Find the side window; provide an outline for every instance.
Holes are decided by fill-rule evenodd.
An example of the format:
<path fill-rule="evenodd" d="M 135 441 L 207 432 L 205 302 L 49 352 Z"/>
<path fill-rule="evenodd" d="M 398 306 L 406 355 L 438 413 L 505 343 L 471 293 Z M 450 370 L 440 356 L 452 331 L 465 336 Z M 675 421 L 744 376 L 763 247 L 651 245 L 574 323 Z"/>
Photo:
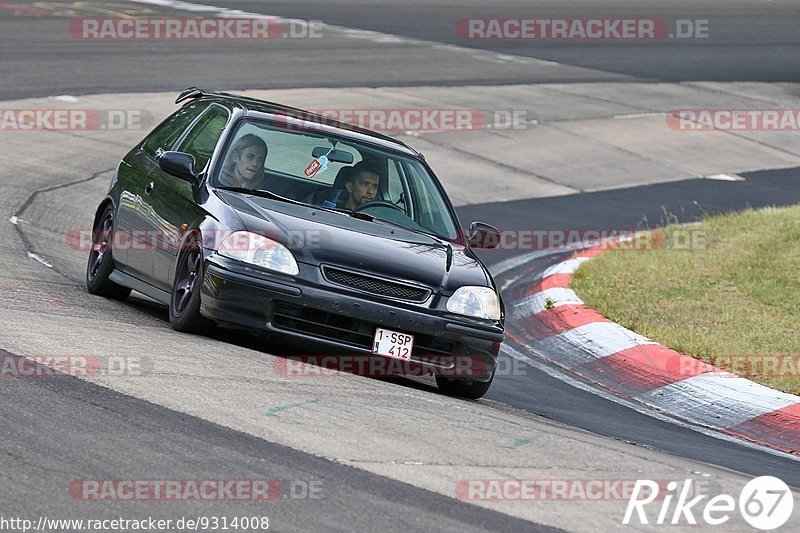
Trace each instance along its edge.
<path fill-rule="evenodd" d="M 194 156 L 196 161 L 195 168 L 198 172 L 205 168 L 214 151 L 223 129 L 228 121 L 228 112 L 223 108 L 216 106 L 212 106 L 195 124 L 181 143 L 178 149 L 179 151 L 188 153 Z"/>
<path fill-rule="evenodd" d="M 407 215 L 416 220 L 414 203 L 410 200 L 413 196 L 410 191 L 407 179 L 400 161 L 390 158 L 388 166 L 388 200 L 403 207 Z"/>
<path fill-rule="evenodd" d="M 413 219 L 422 226 L 443 235 L 455 236 L 455 227 L 453 222 L 447 214 L 447 208 L 441 196 L 435 189 L 434 183 L 429 179 L 424 179 L 424 171 L 418 163 L 403 162 L 404 173 L 408 177 L 414 203 L 417 208 Z"/>
<path fill-rule="evenodd" d="M 398 171 L 399 162 L 395 160 L 390 160 L 388 166 L 388 181 L 387 186 L 389 198 L 386 199 L 396 203 L 400 199 L 403 192 L 403 188 Z"/>
<path fill-rule="evenodd" d="M 159 149 L 167 151 L 170 150 L 186 129 L 199 114 L 208 107 L 208 103 L 194 103 L 179 110 L 163 123 L 147 137 L 143 145 L 143 150 L 152 157 L 155 158 Z"/>

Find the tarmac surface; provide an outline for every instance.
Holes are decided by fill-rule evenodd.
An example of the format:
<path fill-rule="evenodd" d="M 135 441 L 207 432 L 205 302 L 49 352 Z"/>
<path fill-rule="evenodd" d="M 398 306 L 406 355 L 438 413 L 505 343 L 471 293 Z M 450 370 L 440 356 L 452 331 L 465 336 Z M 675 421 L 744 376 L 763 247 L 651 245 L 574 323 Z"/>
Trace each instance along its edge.
<path fill-rule="evenodd" d="M 393 133 L 425 153 L 453 199 L 464 225 L 477 218 L 507 230 L 622 229 L 696 220 L 701 214 L 799 202 L 800 152 L 793 132 L 684 132 L 667 127 L 665 113 L 681 107 L 756 108 L 798 107 L 796 36 L 785 29 L 796 9 L 788 3 L 702 3 L 665 9 L 623 1 L 596 13 L 588 2 L 568 9 L 544 3 L 535 13 L 511 2 L 486 9 L 470 2 L 348 7 L 331 3 L 217 2 L 219 6 L 322 21 L 333 26 L 323 39 L 279 39 L 268 52 L 246 43 L 93 42 L 74 40 L 64 28 L 72 16 L 98 16 L 96 9 L 157 9 L 158 16 L 186 16 L 186 12 L 135 2 L 81 2 L 80 9 L 68 2 L 35 2 L 36 14 L 3 9 L 2 70 L 3 109 L 68 108 L 135 111 L 150 122 L 113 131 L 0 131 L 0 207 L 10 220 L 0 226 L 0 348 L 14 355 L 86 355 L 143 363 L 148 372 L 86 378 L 1 379 L 0 404 L 8 431 L 0 461 L 9 481 L 0 485 L 3 515 L 68 517 L 268 514 L 277 530 L 457 530 L 517 530 L 538 524 L 582 532 L 619 526 L 627 501 L 461 501 L 456 488 L 464 479 L 551 478 L 566 480 L 693 479 L 707 482 L 708 492 L 735 494 L 754 475 L 776 475 L 800 489 L 800 462 L 712 434 L 620 402 L 539 361 L 516 366 L 505 353 L 501 364 L 512 371 L 498 377 L 485 400 L 471 402 L 440 396 L 428 380 L 281 377 L 279 347 L 225 329 L 203 337 L 178 334 L 169 328 L 166 310 L 139 296 L 121 304 L 88 295 L 82 285 L 86 253 L 67 242 L 69 232 L 87 228 L 120 157 L 171 109 L 176 91 L 193 84 L 236 90 L 307 108 L 354 109 L 453 108 L 526 112 L 521 128 Z M 462 43 L 435 36 L 454 19 L 485 16 L 568 16 L 588 12 L 593 16 L 642 16 L 712 20 L 711 28 L 732 28 L 705 42 L 631 44 L 548 43 L 529 49 L 519 43 Z M 80 479 L 201 479 L 270 478 L 290 487 L 321 481 L 322 499 L 286 498 L 262 506 L 233 502 L 86 502 L 70 496 L 66 487 Z M 501 285 L 518 273 L 527 250 L 481 251 Z M 747 48 L 762 50 L 764 61 L 741 61 Z M 671 75 L 653 76 L 656 58 Z M 748 529 L 738 516 L 730 529 Z M 557 261 L 556 255 L 531 260 Z"/>

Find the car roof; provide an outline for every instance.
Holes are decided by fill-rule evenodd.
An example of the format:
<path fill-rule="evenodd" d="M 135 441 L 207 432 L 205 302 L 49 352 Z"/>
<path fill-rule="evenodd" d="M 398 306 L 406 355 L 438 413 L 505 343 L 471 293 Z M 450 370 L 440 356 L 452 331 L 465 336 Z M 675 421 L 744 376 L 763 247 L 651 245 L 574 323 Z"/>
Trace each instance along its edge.
<path fill-rule="evenodd" d="M 421 154 L 401 141 L 386 135 L 348 123 L 339 121 L 310 111 L 264 100 L 217 91 L 209 91 L 192 87 L 182 92 L 176 99 L 176 103 L 191 102 L 202 99 L 224 104 L 231 109 L 238 107 L 244 111 L 246 116 L 262 114 L 286 116 L 302 122 L 311 130 L 317 130 L 321 132 L 334 133 L 353 140 L 370 142 L 381 147 L 403 152 L 410 155 L 425 159 Z"/>

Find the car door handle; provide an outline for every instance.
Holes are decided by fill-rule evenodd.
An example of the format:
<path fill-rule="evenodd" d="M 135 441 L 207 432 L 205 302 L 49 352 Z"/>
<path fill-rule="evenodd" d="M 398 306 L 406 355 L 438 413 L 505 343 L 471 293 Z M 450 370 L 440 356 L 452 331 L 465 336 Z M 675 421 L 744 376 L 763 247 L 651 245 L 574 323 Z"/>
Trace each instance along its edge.
<path fill-rule="evenodd" d="M 151 183 L 147 184 L 144 190 L 145 193 L 149 195 L 153 190 L 154 186 L 154 182 L 149 182 Z"/>

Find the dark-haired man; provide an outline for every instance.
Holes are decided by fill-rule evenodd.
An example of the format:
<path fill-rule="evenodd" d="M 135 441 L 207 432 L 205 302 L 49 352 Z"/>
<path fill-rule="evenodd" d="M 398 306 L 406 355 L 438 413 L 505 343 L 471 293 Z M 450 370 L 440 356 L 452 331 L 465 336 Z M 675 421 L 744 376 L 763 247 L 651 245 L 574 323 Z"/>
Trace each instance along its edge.
<path fill-rule="evenodd" d="M 355 210 L 361 205 L 375 200 L 379 189 L 380 177 L 375 167 L 360 162 L 353 167 L 352 178 L 347 180 L 344 185 L 349 195 L 346 206 L 348 209 Z"/>

